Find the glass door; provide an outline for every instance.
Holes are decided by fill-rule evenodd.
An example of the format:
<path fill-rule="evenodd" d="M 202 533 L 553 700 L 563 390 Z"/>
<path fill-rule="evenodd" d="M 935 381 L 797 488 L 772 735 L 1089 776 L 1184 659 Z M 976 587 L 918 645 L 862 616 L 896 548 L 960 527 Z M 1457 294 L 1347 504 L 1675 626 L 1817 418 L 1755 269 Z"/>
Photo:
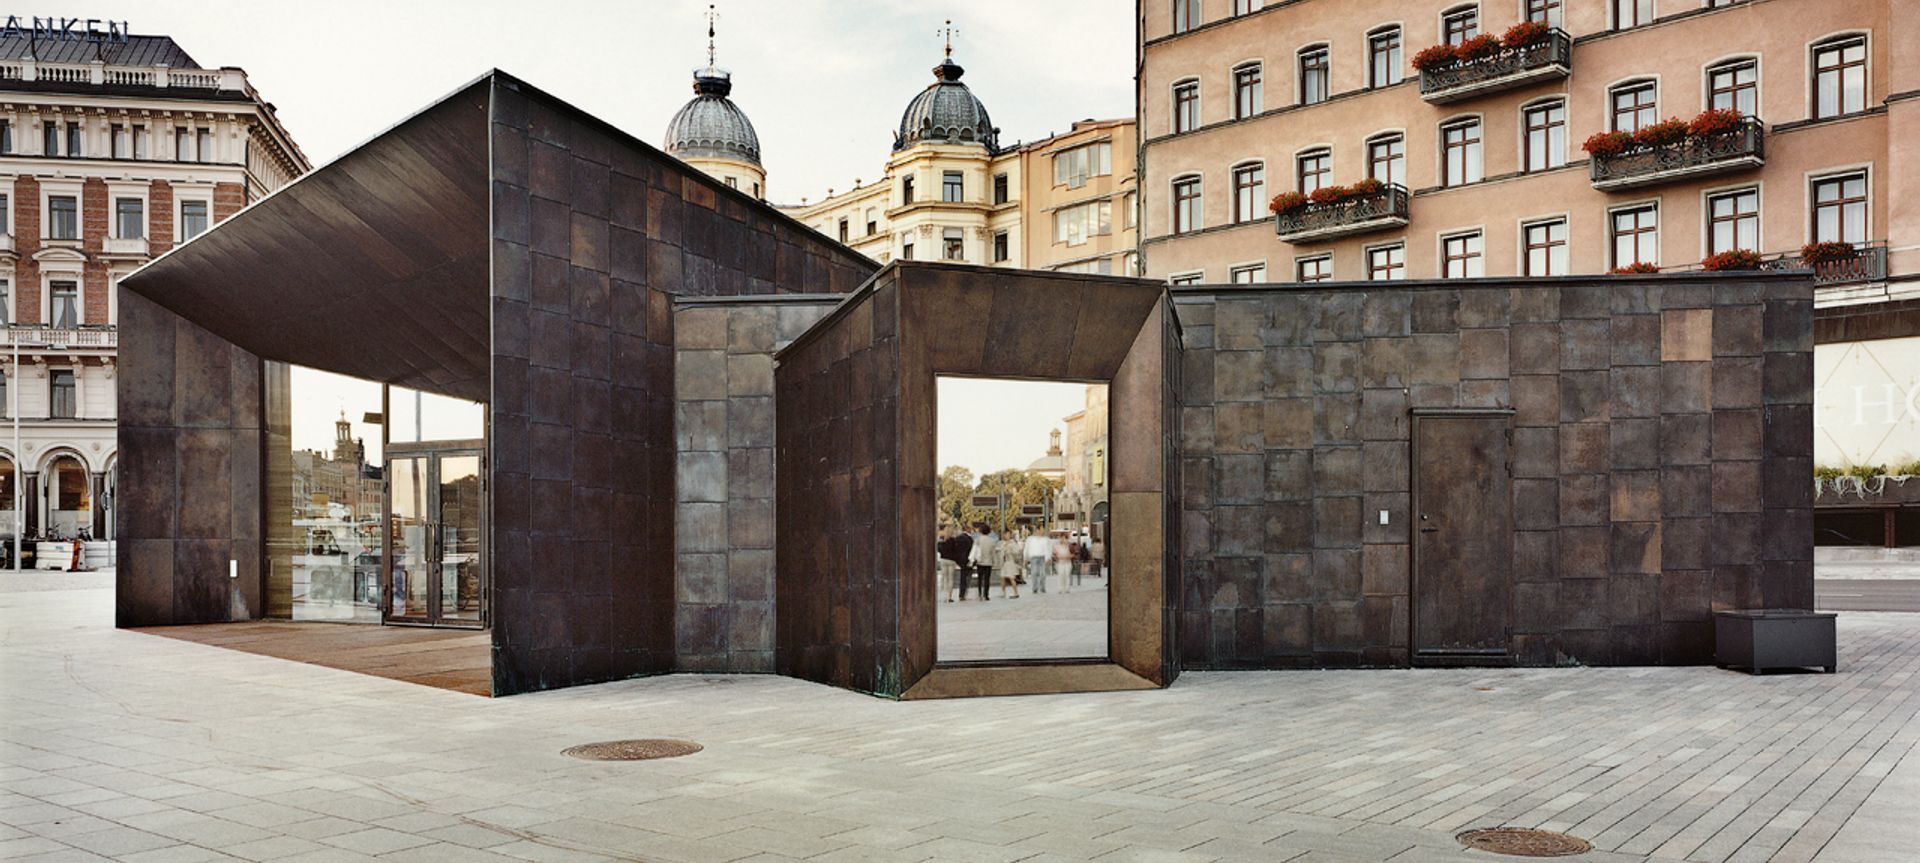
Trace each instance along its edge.
<path fill-rule="evenodd" d="M 389 558 L 387 623 L 478 627 L 486 625 L 486 572 L 484 556 L 483 469 L 481 452 L 469 449 L 448 450 L 395 447 L 388 460 L 389 496 Z"/>

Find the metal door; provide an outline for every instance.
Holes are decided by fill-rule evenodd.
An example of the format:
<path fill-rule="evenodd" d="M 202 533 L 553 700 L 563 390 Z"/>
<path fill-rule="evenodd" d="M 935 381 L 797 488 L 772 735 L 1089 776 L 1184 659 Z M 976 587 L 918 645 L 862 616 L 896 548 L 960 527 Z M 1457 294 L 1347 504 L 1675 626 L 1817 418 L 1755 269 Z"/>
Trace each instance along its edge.
<path fill-rule="evenodd" d="M 484 627 L 488 619 L 488 572 L 485 544 L 485 474 L 482 450 L 470 446 L 451 448 L 393 445 L 387 463 L 387 571 L 383 574 L 385 622 L 396 624 L 468 627 Z"/>
<path fill-rule="evenodd" d="M 1510 653 L 1512 609 L 1512 506 L 1510 452 L 1510 411 L 1414 415 L 1413 421 L 1413 501 L 1414 525 L 1412 620 L 1413 662 L 1420 664 L 1505 664 Z"/>

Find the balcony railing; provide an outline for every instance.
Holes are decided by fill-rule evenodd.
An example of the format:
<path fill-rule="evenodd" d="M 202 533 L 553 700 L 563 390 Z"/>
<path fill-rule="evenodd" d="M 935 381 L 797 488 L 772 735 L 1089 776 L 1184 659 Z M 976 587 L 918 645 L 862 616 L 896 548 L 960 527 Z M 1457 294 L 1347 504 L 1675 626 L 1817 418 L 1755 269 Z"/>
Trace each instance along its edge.
<path fill-rule="evenodd" d="M 1852 258 L 1811 264 L 1816 286 L 1832 286 L 1883 281 L 1887 276 L 1888 250 L 1884 242 L 1858 245 Z M 1762 270 L 1800 269 L 1808 267 L 1798 253 L 1783 253 L 1762 263 Z"/>
<path fill-rule="evenodd" d="M 1409 222 L 1409 194 L 1407 188 L 1393 183 L 1374 193 L 1325 204 L 1309 204 L 1300 209 L 1276 215 L 1275 222 L 1278 239 L 1293 244 L 1300 244 L 1404 226 Z"/>
<path fill-rule="evenodd" d="M 116 350 L 117 346 L 117 328 L 112 326 L 60 327 L 43 325 L 0 325 L 0 351 L 10 350 L 14 347 L 44 349 Z"/>
<path fill-rule="evenodd" d="M 1734 130 L 1714 135 L 1688 138 L 1676 143 L 1650 147 L 1636 146 L 1615 155 L 1593 157 L 1590 161 L 1591 185 L 1597 190 L 1612 190 L 1647 186 L 1677 180 L 1746 170 L 1764 165 L 1764 124 L 1754 118 L 1747 118 Z"/>
<path fill-rule="evenodd" d="M 0 81 L 38 82 L 83 85 L 111 85 L 244 93 L 248 87 L 244 72 L 238 69 L 174 69 L 165 65 L 149 66 L 113 66 L 101 61 L 82 63 L 56 63 L 27 59 L 0 61 Z"/>
<path fill-rule="evenodd" d="M 1504 48 L 1491 56 L 1469 60 L 1456 60 L 1420 73 L 1421 97 L 1431 103 L 1446 103 L 1515 88 L 1543 80 L 1568 77 L 1571 71 L 1572 39 L 1563 31 L 1554 28 L 1544 38 L 1520 48 Z"/>

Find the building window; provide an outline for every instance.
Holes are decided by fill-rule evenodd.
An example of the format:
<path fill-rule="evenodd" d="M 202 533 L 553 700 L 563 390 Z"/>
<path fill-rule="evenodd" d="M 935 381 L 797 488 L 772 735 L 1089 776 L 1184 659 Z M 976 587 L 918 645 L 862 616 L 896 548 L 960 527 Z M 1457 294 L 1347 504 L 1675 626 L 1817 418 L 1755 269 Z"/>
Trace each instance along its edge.
<path fill-rule="evenodd" d="M 1254 116 L 1263 110 L 1262 66 L 1258 63 L 1248 63 L 1233 70 L 1235 94 L 1235 119 L 1243 119 Z"/>
<path fill-rule="evenodd" d="M 1655 19 L 1655 0 L 1611 0 L 1612 4 L 1615 29 L 1626 29 L 1650 23 Z"/>
<path fill-rule="evenodd" d="M 915 198 L 914 177 L 909 175 L 902 178 L 901 185 L 902 200 L 903 204 L 914 204 Z"/>
<path fill-rule="evenodd" d="M 725 186 L 731 189 L 738 189 L 738 178 L 731 176 L 723 177 Z"/>
<path fill-rule="evenodd" d="M 877 233 L 877 208 L 870 207 L 865 210 L 865 235 L 870 236 Z"/>
<path fill-rule="evenodd" d="M 1712 196 L 1708 198 L 1708 254 L 1714 254 L 1736 250 L 1759 250 L 1759 193 L 1757 189 L 1746 189 Z"/>
<path fill-rule="evenodd" d="M 69 281 L 54 281 L 49 283 L 49 297 L 48 322 L 55 328 L 73 328 L 79 326 L 80 320 L 77 283 Z"/>
<path fill-rule="evenodd" d="M 1443 148 L 1443 186 L 1455 186 L 1478 182 L 1483 179 L 1483 152 L 1481 122 L 1477 118 L 1442 126 Z"/>
<path fill-rule="evenodd" d="M 1136 192 L 1128 192 L 1123 200 L 1123 207 L 1125 211 L 1125 228 L 1130 229 L 1137 228 L 1138 200 Z"/>
<path fill-rule="evenodd" d="M 1173 91 L 1173 102 L 1172 131 L 1176 133 L 1189 132 L 1199 126 L 1199 82 L 1190 80 L 1175 85 Z"/>
<path fill-rule="evenodd" d="M 942 235 L 943 242 L 942 251 L 943 260 L 950 261 L 965 261 L 964 238 L 964 228 L 944 228 Z"/>
<path fill-rule="evenodd" d="M 1111 141 L 1103 141 L 1063 150 L 1053 156 L 1054 185 L 1078 188 L 1084 185 L 1090 177 L 1111 175 Z"/>
<path fill-rule="evenodd" d="M 83 126 L 78 123 L 66 123 L 65 128 L 67 145 L 66 150 L 66 156 L 75 158 L 84 156 L 83 139 Z"/>
<path fill-rule="evenodd" d="M 1235 284 L 1259 284 L 1266 282 L 1266 268 L 1264 264 L 1255 264 L 1229 268 L 1230 281 Z"/>
<path fill-rule="evenodd" d="M 144 237 L 144 218 L 145 202 L 140 198 L 115 198 L 115 236 L 121 239 L 140 239 Z"/>
<path fill-rule="evenodd" d="M 1198 230 L 1202 224 L 1201 214 L 1202 198 L 1201 178 L 1197 177 L 1185 177 L 1174 180 L 1172 186 L 1173 196 L 1173 233 L 1180 233 Z"/>
<path fill-rule="evenodd" d="M 1329 95 L 1329 49 L 1323 46 L 1303 50 L 1299 55 L 1300 103 L 1304 105 L 1315 104 L 1326 101 Z"/>
<path fill-rule="evenodd" d="M 1263 0 L 1233 0 L 1233 15 L 1240 15 L 1249 14 L 1252 12 L 1259 11 L 1263 5 Z"/>
<path fill-rule="evenodd" d="M 184 127 L 175 128 L 175 160 L 184 162 L 193 160 L 193 152 L 192 147 L 193 143 L 192 130 Z"/>
<path fill-rule="evenodd" d="M 1709 108 L 1733 110 L 1747 116 L 1757 116 L 1757 95 L 1758 81 L 1757 62 L 1753 60 L 1741 60 L 1716 66 L 1708 70 Z"/>
<path fill-rule="evenodd" d="M 1199 285 L 1204 277 L 1204 272 L 1196 272 L 1169 276 L 1168 281 L 1169 285 L 1174 286 L 1180 286 Z"/>
<path fill-rule="evenodd" d="M 211 129 L 202 128 L 197 130 L 196 143 L 196 151 L 199 162 L 213 162 L 213 146 Z"/>
<path fill-rule="evenodd" d="M 1401 31 L 1397 28 L 1390 28 L 1370 35 L 1368 41 L 1369 63 L 1369 86 L 1377 88 L 1399 84 L 1403 78 L 1403 61 Z"/>
<path fill-rule="evenodd" d="M 1478 231 L 1442 238 L 1443 268 L 1442 275 L 1446 278 L 1471 278 L 1484 276 L 1484 248 L 1483 235 Z"/>
<path fill-rule="evenodd" d="M 848 242 L 850 238 L 850 225 L 849 218 L 843 217 L 838 220 L 837 226 L 839 242 L 844 243 Z"/>
<path fill-rule="evenodd" d="M 942 198 L 943 202 L 964 202 L 964 186 L 963 173 L 959 171 L 943 171 Z"/>
<path fill-rule="evenodd" d="M 72 240 L 79 239 L 79 227 L 77 197 L 62 195 L 53 195 L 48 197 L 48 238 L 59 240 Z"/>
<path fill-rule="evenodd" d="M 1612 262 L 1614 268 L 1622 268 L 1637 264 L 1658 265 L 1658 237 L 1657 208 L 1653 205 L 1646 205 L 1611 212 Z"/>
<path fill-rule="evenodd" d="M 117 159 L 127 159 L 131 157 L 132 142 L 128 127 L 123 124 L 115 123 L 110 125 L 111 157 Z"/>
<path fill-rule="evenodd" d="M 0 154 L 12 154 L 14 150 L 11 122 L 6 120 L 0 120 Z"/>
<path fill-rule="evenodd" d="M 1446 44 L 1456 46 L 1478 35 L 1478 6 L 1466 6 L 1447 11 L 1442 15 L 1442 30 L 1443 40 Z"/>
<path fill-rule="evenodd" d="M 1632 133 L 1657 121 L 1657 85 L 1651 81 L 1641 81 L 1618 86 L 1610 90 L 1611 117 L 1613 131 Z"/>
<path fill-rule="evenodd" d="M 1054 213 L 1056 243 L 1079 246 L 1093 236 L 1111 235 L 1111 200 L 1100 200 L 1062 208 Z"/>
<path fill-rule="evenodd" d="M 1177 34 L 1187 32 L 1201 23 L 1201 0 L 1173 0 L 1173 32 Z"/>
<path fill-rule="evenodd" d="M 49 417 L 54 418 L 75 418 L 77 414 L 75 375 L 72 370 L 53 370 L 49 372 L 50 384 L 50 408 Z"/>
<path fill-rule="evenodd" d="M 12 231 L 11 227 L 10 194 L 0 193 L 0 235 L 10 235 Z"/>
<path fill-rule="evenodd" d="M 1373 139 L 1367 143 L 1368 161 L 1368 177 L 1390 185 L 1404 185 L 1406 181 L 1404 135 L 1392 134 Z"/>
<path fill-rule="evenodd" d="M 1569 259 L 1567 241 L 1567 221 L 1563 218 L 1530 223 L 1523 226 L 1524 264 L 1524 276 L 1561 276 L 1569 274 Z"/>
<path fill-rule="evenodd" d="M 914 243 L 910 235 L 903 235 L 900 259 L 909 261 L 914 260 Z"/>
<path fill-rule="evenodd" d="M 1864 110 L 1866 97 L 1866 39 L 1862 37 L 1851 37 L 1814 46 L 1814 58 L 1815 118 L 1827 118 Z"/>
<path fill-rule="evenodd" d="M 1813 181 L 1813 239 L 1817 242 L 1843 242 L 1859 245 L 1868 241 L 1868 195 L 1867 176 L 1863 171 L 1838 176 L 1819 178 Z"/>
<path fill-rule="evenodd" d="M 1367 280 L 1374 281 L 1405 280 L 1405 249 L 1403 243 L 1367 249 L 1368 273 Z"/>
<path fill-rule="evenodd" d="M 1231 176 L 1234 192 L 1232 220 L 1236 223 L 1245 223 L 1259 218 L 1264 208 L 1264 165 L 1259 162 L 1237 166 L 1232 169 Z"/>
<path fill-rule="evenodd" d="M 180 236 L 182 242 L 193 239 L 208 229 L 208 205 L 206 201 L 185 200 L 180 203 Z"/>
<path fill-rule="evenodd" d="M 1298 259 L 1296 263 L 1296 281 L 1302 283 L 1311 283 L 1332 280 L 1332 259 L 1330 255 L 1319 255 L 1311 257 Z"/>
<path fill-rule="evenodd" d="M 1555 101 L 1528 107 L 1524 110 L 1525 134 L 1525 170 L 1536 171 L 1558 167 L 1564 164 L 1566 159 L 1566 107 L 1563 101 Z"/>
<path fill-rule="evenodd" d="M 58 156 L 60 152 L 60 137 L 57 124 L 46 122 L 42 124 L 43 140 L 43 153 L 47 156 Z"/>
<path fill-rule="evenodd" d="M 1527 20 L 1544 23 L 1551 27 L 1563 27 L 1563 0 L 1527 0 Z"/>
<path fill-rule="evenodd" d="M 1305 152 L 1296 158 L 1296 189 L 1306 195 L 1330 184 L 1331 174 L 1331 151 L 1322 149 Z"/>
<path fill-rule="evenodd" d="M 992 200 L 995 205 L 1009 203 L 1009 179 L 1007 173 L 998 173 L 993 176 L 992 193 Z"/>
<path fill-rule="evenodd" d="M 150 134 L 149 129 L 144 126 L 136 126 L 133 130 L 133 158 L 137 160 L 148 159 Z"/>
<path fill-rule="evenodd" d="M 992 239 L 992 259 L 995 263 L 1008 261 L 1010 256 L 1009 235 L 1007 231 L 1001 230 L 994 233 Z"/>
<path fill-rule="evenodd" d="M 11 325 L 14 319 L 10 279 L 0 279 L 0 325 Z"/>

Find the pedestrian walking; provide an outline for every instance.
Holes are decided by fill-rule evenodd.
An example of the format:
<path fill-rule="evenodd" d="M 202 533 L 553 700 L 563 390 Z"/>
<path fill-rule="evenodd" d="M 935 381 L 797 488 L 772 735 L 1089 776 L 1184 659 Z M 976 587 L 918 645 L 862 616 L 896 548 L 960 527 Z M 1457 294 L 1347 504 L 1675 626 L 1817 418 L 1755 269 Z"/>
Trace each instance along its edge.
<path fill-rule="evenodd" d="M 1056 532 L 1052 547 L 1052 563 L 1056 576 L 1060 579 L 1061 593 L 1071 593 L 1071 571 L 1073 564 L 1073 552 L 1064 532 Z"/>
<path fill-rule="evenodd" d="M 972 544 L 972 538 L 964 532 L 957 531 L 945 543 L 941 556 L 953 563 L 956 569 L 960 601 L 965 601 L 967 596 L 967 581 L 965 573 Z"/>
<path fill-rule="evenodd" d="M 976 522 L 969 555 L 971 573 L 976 577 L 981 601 L 990 601 L 990 587 L 995 559 L 995 551 L 1000 539 L 985 522 Z"/>
<path fill-rule="evenodd" d="M 999 543 L 996 548 L 996 562 L 1003 599 L 1008 596 L 1011 589 L 1011 598 L 1019 598 L 1019 576 L 1024 563 L 1023 550 L 1019 542 L 1008 539 Z"/>
<path fill-rule="evenodd" d="M 1037 530 L 1030 529 L 1024 543 L 1028 580 L 1031 591 L 1036 594 L 1044 594 L 1048 592 L 1046 582 L 1052 550 L 1051 544 L 1047 537 Z"/>

